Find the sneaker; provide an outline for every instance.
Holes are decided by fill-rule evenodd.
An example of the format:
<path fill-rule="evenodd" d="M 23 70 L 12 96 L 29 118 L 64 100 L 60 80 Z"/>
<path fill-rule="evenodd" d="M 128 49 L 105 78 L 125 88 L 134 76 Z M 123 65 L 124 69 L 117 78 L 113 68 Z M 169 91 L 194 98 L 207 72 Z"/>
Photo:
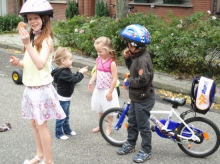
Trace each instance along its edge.
<path fill-rule="evenodd" d="M 64 135 L 59 138 L 63 140 L 65 140 L 69 138 L 65 135 Z"/>
<path fill-rule="evenodd" d="M 77 134 L 75 133 L 77 132 L 73 131 L 68 135 L 72 135 L 73 136 Z"/>
<path fill-rule="evenodd" d="M 120 149 L 118 149 L 117 153 L 120 155 L 124 155 L 128 153 L 133 152 L 135 151 L 135 147 L 131 145 L 127 142 L 126 141 Z"/>
<path fill-rule="evenodd" d="M 133 159 L 134 162 L 138 163 L 142 163 L 146 161 L 146 160 L 150 160 L 151 156 L 151 153 L 146 153 L 142 150 L 140 150 L 138 154 L 137 153 Z"/>

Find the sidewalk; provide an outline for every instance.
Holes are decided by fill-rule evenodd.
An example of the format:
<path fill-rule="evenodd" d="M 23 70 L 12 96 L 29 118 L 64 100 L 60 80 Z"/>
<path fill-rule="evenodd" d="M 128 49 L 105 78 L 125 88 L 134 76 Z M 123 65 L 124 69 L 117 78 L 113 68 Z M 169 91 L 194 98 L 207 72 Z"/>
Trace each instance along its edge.
<path fill-rule="evenodd" d="M 187 80 L 176 80 L 175 77 L 171 76 L 167 74 L 155 72 L 154 81 L 154 86 L 159 89 L 163 89 L 169 91 L 177 93 L 181 93 L 186 95 L 190 95 L 191 83 L 193 81 Z M 23 46 L 23 45 L 18 34 L 3 34 L 5 35 L 0 35 L 0 47 L 6 49 L 11 49 L 22 50 Z M 95 59 L 89 58 L 90 57 L 86 58 L 84 56 L 80 55 L 74 54 L 73 59 L 73 64 L 75 67 L 79 67 L 88 66 L 91 71 L 95 64 Z M 128 72 L 127 68 L 122 66 L 118 66 L 118 75 L 120 80 L 124 79 L 124 76 L 126 72 Z M 220 103 L 220 87 L 217 87 L 217 92 L 215 97 L 215 101 L 216 103 Z"/>

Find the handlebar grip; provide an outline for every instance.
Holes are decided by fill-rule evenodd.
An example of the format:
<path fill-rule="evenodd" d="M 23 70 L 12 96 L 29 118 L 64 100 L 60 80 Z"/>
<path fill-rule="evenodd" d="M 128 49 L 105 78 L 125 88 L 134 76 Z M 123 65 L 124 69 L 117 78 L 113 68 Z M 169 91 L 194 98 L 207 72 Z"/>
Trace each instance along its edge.
<path fill-rule="evenodd" d="M 124 85 L 127 87 L 129 86 L 129 82 L 127 81 L 123 83 L 125 84 Z"/>

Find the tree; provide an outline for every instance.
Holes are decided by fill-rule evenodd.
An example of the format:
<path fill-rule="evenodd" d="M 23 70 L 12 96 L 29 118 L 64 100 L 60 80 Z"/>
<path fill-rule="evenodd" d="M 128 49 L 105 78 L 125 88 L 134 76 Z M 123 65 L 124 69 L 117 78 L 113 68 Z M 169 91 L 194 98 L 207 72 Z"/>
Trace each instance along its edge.
<path fill-rule="evenodd" d="M 68 2 L 65 14 L 66 18 L 72 18 L 77 15 L 78 15 L 78 8 L 75 0 L 71 1 L 68 1 Z"/>
<path fill-rule="evenodd" d="M 128 8 L 129 4 L 128 6 L 128 0 L 116 0 L 116 18 L 118 18 L 127 17 L 128 13 Z"/>
<path fill-rule="evenodd" d="M 99 0 L 96 6 L 96 16 L 104 16 L 108 17 L 109 15 L 109 10 L 108 12 L 107 4 L 103 2 L 105 1 L 101 0 L 102 1 Z"/>

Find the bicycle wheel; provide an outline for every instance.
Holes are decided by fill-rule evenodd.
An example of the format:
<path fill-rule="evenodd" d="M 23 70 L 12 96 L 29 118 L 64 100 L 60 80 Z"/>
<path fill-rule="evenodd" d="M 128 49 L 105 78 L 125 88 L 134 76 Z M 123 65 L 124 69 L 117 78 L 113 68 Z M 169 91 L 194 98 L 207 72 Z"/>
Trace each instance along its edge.
<path fill-rule="evenodd" d="M 127 136 L 128 121 L 128 117 L 126 113 L 125 118 L 121 126 L 122 127 L 117 130 L 115 129 L 115 125 L 117 124 L 120 117 L 122 113 L 123 109 L 124 108 L 112 108 L 104 112 L 100 119 L 99 125 L 100 127 L 100 131 L 104 139 L 109 143 L 114 146 L 115 146 L 119 147 L 123 145 L 124 142 L 126 142 Z M 106 129 L 108 129 L 108 127 L 111 131 L 110 135 L 107 134 Z"/>
<path fill-rule="evenodd" d="M 181 139 L 181 143 L 178 143 L 179 148 L 184 152 L 190 156 L 199 158 L 203 158 L 212 154 L 219 148 L 220 140 L 219 142 L 220 133 L 218 127 L 210 120 L 206 118 L 202 117 L 193 117 L 186 120 L 185 119 L 186 124 L 190 127 L 200 139 L 201 140 L 200 142 L 196 141 Z M 178 134 L 189 137 L 192 135 L 188 128 L 187 129 L 183 123 L 179 126 L 178 130 Z"/>

